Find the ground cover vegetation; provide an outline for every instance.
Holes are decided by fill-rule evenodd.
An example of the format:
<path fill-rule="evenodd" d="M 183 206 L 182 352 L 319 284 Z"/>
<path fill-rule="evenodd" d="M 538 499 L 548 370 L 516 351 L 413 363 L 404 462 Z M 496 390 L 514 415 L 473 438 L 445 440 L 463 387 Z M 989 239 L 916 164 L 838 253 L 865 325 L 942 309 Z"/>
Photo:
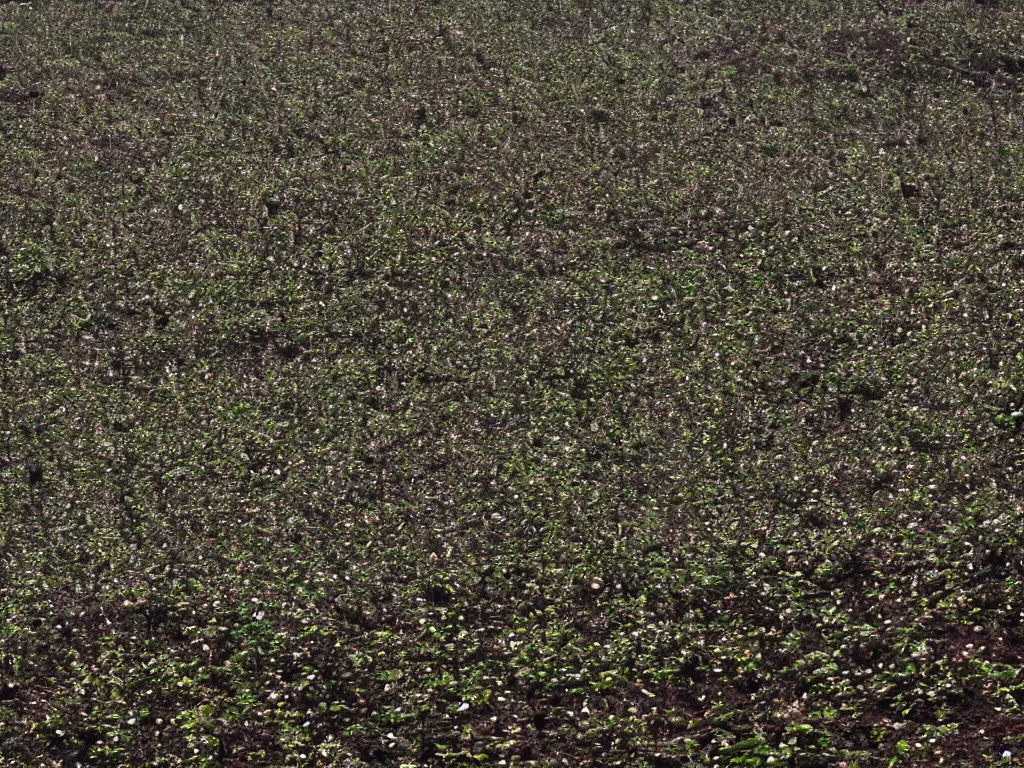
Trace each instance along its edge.
<path fill-rule="evenodd" d="M 1019 764 L 1024 740 L 1021 453 L 1024 371 L 1024 145 L 1021 141 L 1024 12 L 1013 2 L 439 0 L 34 2 L 0 4 L 0 761 L 17 766 L 721 765 L 864 766 Z"/>

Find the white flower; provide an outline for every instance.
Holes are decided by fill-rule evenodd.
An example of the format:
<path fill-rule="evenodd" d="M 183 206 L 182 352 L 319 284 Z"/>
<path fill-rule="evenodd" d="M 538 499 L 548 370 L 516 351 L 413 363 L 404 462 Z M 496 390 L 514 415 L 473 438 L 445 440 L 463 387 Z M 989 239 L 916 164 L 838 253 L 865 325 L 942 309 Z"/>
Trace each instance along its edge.
<path fill-rule="evenodd" d="M 470 707 L 469 703 L 463 702 L 462 702 L 458 708 L 458 712 L 463 712 L 467 711 Z"/>
<path fill-rule="evenodd" d="M 1008 760 L 1012 759 L 1012 754 L 1011 750 L 1007 749 L 1001 753 L 1001 759 Z"/>

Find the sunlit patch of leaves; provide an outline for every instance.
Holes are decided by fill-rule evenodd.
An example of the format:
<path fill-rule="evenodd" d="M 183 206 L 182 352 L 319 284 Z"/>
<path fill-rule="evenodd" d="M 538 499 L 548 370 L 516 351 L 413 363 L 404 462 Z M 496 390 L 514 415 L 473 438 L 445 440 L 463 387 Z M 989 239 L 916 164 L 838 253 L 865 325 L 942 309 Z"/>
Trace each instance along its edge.
<path fill-rule="evenodd" d="M 1016 764 L 1021 757 L 1023 525 L 1018 486 L 1024 379 L 1020 147 L 1021 12 L 1007 3 L 716 4 L 667 2 L 189 3 L 0 5 L 0 34 L 12 44 L 0 70 L 2 209 L 0 233 L 0 751 L 12 764 L 219 765 L 527 764 L 718 765 Z"/>

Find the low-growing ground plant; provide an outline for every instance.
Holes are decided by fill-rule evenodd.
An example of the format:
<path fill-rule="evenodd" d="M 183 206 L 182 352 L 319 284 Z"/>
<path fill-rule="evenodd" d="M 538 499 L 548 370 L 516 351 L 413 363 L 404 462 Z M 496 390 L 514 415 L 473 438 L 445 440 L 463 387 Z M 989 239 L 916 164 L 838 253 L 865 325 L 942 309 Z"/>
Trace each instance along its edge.
<path fill-rule="evenodd" d="M 508 0 L 37 2 L 0 4 L 0 699 L 0 764 L 14 766 L 809 766 L 1020 765 L 1024 751 L 1024 509 L 1019 482 L 1024 378 L 1024 147 L 1020 139 L 1024 15 L 1015 2 L 816 2 Z"/>

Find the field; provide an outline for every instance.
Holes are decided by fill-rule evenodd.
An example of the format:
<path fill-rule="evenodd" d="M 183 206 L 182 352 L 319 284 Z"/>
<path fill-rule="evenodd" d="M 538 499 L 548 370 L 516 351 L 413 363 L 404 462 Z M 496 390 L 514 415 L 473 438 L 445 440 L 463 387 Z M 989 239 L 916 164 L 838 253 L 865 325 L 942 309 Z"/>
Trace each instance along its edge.
<path fill-rule="evenodd" d="M 37 0 L 0 5 L 0 766 L 627 766 L 1024 766 L 1024 8 L 1014 2 L 951 0 L 318 0 L 91 2 Z"/>

